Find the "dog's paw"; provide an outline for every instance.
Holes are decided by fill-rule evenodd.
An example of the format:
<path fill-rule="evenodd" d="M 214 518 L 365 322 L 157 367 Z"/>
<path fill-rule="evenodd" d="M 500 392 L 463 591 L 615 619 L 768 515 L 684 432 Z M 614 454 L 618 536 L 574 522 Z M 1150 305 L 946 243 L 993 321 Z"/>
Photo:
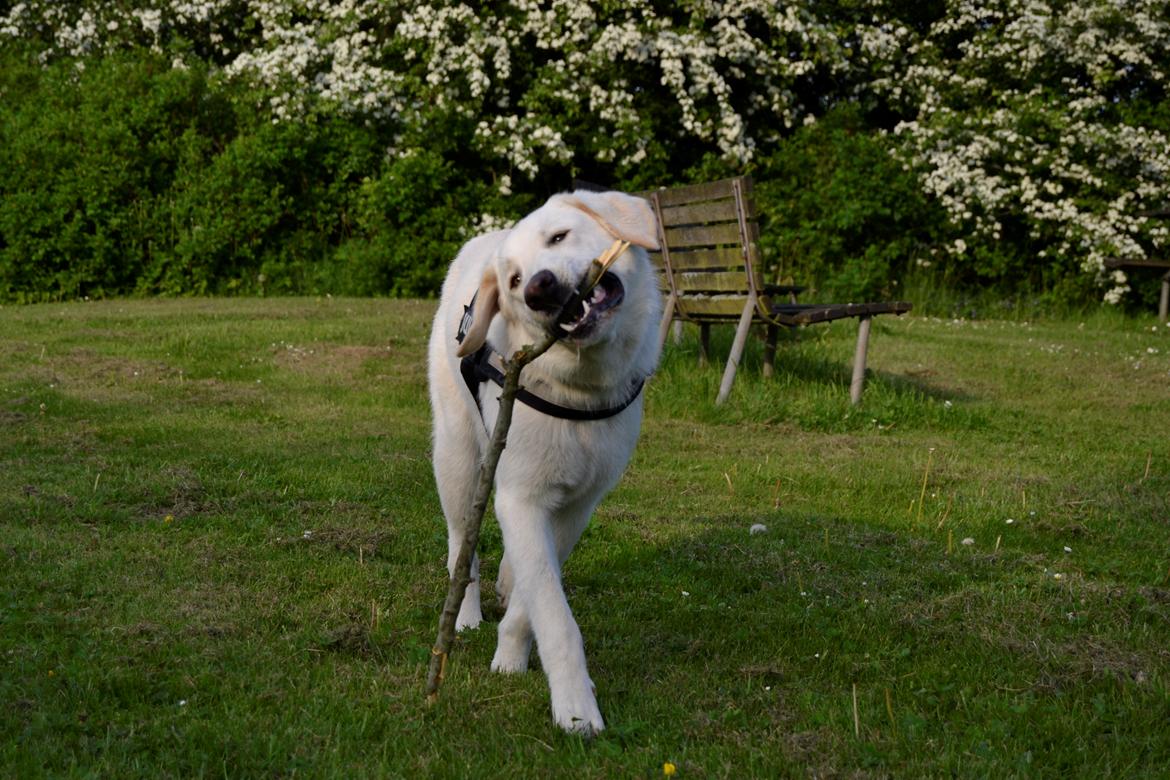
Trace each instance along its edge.
<path fill-rule="evenodd" d="M 566 732 L 588 737 L 598 734 L 605 728 L 604 723 L 591 685 L 570 692 L 554 693 L 552 699 L 553 720 Z"/>
<path fill-rule="evenodd" d="M 517 648 L 509 651 L 503 647 L 503 642 L 497 648 L 491 664 L 491 671 L 506 674 L 524 673 L 528 670 L 529 654 L 527 650 L 520 652 Z"/>
<path fill-rule="evenodd" d="M 463 631 L 469 629 L 476 629 L 482 621 L 482 615 L 481 608 L 478 602 L 465 598 L 456 621 L 456 631 Z"/>

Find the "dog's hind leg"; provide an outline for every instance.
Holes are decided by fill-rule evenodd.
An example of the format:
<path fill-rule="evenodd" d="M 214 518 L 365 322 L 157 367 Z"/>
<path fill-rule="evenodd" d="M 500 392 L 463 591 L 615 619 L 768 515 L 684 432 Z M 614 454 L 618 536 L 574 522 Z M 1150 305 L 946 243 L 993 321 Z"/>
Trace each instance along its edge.
<path fill-rule="evenodd" d="M 473 499 L 479 469 L 478 452 L 473 438 L 460 435 L 462 431 L 437 430 L 434 442 L 434 469 L 441 505 L 447 521 L 448 533 L 448 576 L 453 576 L 458 552 L 466 537 L 464 520 Z M 472 557 L 470 572 L 471 581 L 467 587 L 456 622 L 456 630 L 477 628 L 482 619 L 478 554 Z"/>
<path fill-rule="evenodd" d="M 521 673 L 528 669 L 533 639 L 533 634 L 528 613 L 520 600 L 509 600 L 505 615 L 499 624 L 497 646 L 491 665 L 492 671 L 503 673 Z"/>
<path fill-rule="evenodd" d="M 510 599 L 512 588 L 512 578 L 511 567 L 505 554 L 501 560 L 498 574 L 495 585 L 495 589 L 500 607 L 506 610 L 510 603 Z"/>

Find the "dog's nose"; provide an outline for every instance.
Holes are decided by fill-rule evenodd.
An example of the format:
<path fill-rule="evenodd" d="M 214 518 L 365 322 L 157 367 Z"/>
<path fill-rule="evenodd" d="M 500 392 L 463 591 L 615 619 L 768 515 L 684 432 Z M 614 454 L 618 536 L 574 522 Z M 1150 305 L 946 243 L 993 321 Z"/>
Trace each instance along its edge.
<path fill-rule="evenodd" d="M 524 298 L 528 307 L 536 311 L 545 312 L 554 312 L 561 306 L 563 297 L 561 286 L 554 274 L 548 270 L 542 270 L 533 276 L 525 287 Z"/>

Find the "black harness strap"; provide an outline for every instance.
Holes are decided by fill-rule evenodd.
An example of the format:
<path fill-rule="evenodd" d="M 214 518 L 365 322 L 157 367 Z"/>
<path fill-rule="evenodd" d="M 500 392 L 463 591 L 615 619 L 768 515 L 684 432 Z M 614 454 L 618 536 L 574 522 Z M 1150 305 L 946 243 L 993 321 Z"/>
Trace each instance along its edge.
<path fill-rule="evenodd" d="M 516 400 L 544 414 L 561 419 L 580 421 L 602 420 L 617 415 L 633 403 L 641 393 L 645 383 L 644 379 L 635 383 L 627 400 L 617 406 L 599 409 L 582 409 L 563 406 L 544 399 L 522 388 L 517 391 Z M 478 351 L 463 358 L 460 364 L 460 372 L 482 416 L 482 402 L 479 396 L 479 384 L 490 381 L 503 388 L 505 374 L 491 362 L 495 353 L 486 342 Z M 461 344 L 473 316 L 475 297 L 466 307 L 456 339 Z"/>

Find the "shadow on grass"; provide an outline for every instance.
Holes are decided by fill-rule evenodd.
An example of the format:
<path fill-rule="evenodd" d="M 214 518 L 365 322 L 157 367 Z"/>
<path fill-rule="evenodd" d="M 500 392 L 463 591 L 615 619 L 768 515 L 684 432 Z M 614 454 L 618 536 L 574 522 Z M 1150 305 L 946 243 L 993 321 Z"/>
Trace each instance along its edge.
<path fill-rule="evenodd" d="M 1085 759 L 1062 754 L 1062 745 L 1093 745 L 1094 760 L 1109 764 L 1126 758 L 1112 734 L 1152 746 L 1151 754 L 1166 755 L 1170 745 L 1149 717 L 1148 706 L 1163 713 L 1167 660 L 1160 641 L 1149 634 L 1150 609 L 1167 618 L 1167 590 L 1111 585 L 1108 589 L 1074 575 L 1055 579 L 1036 557 L 970 546 L 879 529 L 837 518 L 796 518 L 775 513 L 753 517 L 691 518 L 708 529 L 650 546 L 606 544 L 624 533 L 601 522 L 586 535 L 581 561 L 570 561 L 566 577 L 609 722 L 620 729 L 623 722 L 673 720 L 684 738 L 696 741 L 753 741 L 766 732 L 783 734 L 777 746 L 789 760 L 837 769 L 871 761 L 890 769 L 909 759 L 922 761 L 923 742 L 951 746 L 930 766 L 961 768 L 993 731 L 1000 747 L 972 766 L 1004 770 L 1030 751 L 1056 766 Z M 765 533 L 748 534 L 751 523 L 769 525 Z"/>
<path fill-rule="evenodd" d="M 761 423 L 785 423 L 812 430 L 835 432 L 889 427 L 961 430 L 983 428 L 988 421 L 975 407 L 976 397 L 931 382 L 932 372 L 924 369 L 914 374 L 897 374 L 877 368 L 869 368 L 861 403 L 854 407 L 850 402 L 853 338 L 848 339 L 848 355 L 842 360 L 842 342 L 827 342 L 824 330 L 805 329 L 784 333 L 778 345 L 774 377 L 763 376 L 763 343 L 757 338 L 749 341 L 727 404 L 714 406 L 732 337 L 731 328 L 715 328 L 711 335 L 710 361 L 705 365 L 698 364 L 699 348 L 697 334 L 688 332 L 680 344 L 668 342 L 658 375 L 651 385 L 651 414 L 662 413 L 669 417 L 721 424 Z"/>

